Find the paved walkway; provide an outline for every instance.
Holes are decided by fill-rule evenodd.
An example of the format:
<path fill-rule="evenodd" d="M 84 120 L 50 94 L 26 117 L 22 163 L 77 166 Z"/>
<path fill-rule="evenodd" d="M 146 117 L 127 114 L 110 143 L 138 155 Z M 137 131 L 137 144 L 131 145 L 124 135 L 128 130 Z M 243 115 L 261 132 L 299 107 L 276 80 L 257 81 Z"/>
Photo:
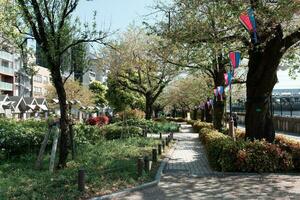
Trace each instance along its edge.
<path fill-rule="evenodd" d="M 207 160 L 203 144 L 199 143 L 198 134 L 193 132 L 191 125 L 181 125 L 181 134 L 175 134 L 175 137 L 178 141 L 176 145 L 175 149 L 173 153 L 170 157 L 170 159 L 164 171 L 165 174 L 170 174 L 174 173 L 178 175 L 179 174 L 183 174 L 187 176 L 200 175 L 213 175 L 214 173 L 210 168 Z"/>
<path fill-rule="evenodd" d="M 177 200 L 184 199 L 188 200 L 209 199 L 300 199 L 300 175 L 245 175 L 221 176 L 219 172 L 217 177 L 217 173 L 210 169 L 203 147 L 197 138 L 199 134 L 193 133 L 188 125 L 183 125 L 180 133 L 173 134 L 178 141 L 174 151 L 170 156 L 170 160 L 165 169 L 160 182 L 158 186 L 152 187 L 132 193 L 124 197 L 116 198 L 120 200 Z"/>

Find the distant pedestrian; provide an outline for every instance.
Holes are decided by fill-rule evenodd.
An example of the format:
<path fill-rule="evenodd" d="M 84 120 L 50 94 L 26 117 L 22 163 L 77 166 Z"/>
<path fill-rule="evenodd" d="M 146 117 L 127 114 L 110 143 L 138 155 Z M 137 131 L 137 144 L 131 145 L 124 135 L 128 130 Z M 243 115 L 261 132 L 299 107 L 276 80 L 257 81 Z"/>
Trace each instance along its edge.
<path fill-rule="evenodd" d="M 205 121 L 211 123 L 212 121 L 212 106 L 211 102 L 209 98 L 207 98 L 207 102 L 206 100 L 204 109 L 205 117 Z"/>

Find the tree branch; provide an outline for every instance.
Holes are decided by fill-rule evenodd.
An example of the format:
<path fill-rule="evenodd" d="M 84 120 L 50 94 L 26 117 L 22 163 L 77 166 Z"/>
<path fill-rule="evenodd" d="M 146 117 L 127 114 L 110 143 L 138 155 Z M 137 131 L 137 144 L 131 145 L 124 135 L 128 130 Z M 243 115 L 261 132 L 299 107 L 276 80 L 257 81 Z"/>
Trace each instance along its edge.
<path fill-rule="evenodd" d="M 297 29 L 299 30 L 297 30 L 284 38 L 284 51 L 286 51 L 291 47 L 300 41 L 300 28 Z"/>

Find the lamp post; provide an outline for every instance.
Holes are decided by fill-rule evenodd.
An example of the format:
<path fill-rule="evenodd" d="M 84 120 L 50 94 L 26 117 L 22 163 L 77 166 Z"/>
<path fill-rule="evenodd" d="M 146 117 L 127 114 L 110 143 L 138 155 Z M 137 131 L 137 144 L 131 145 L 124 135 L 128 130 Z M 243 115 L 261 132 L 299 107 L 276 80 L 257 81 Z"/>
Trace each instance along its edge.
<path fill-rule="evenodd" d="M 233 52 L 230 52 L 229 54 L 230 64 L 230 74 L 227 74 L 228 84 L 229 85 L 230 99 L 229 97 L 230 114 L 229 131 L 231 136 L 235 139 L 234 132 L 234 122 L 232 114 L 232 88 L 231 83 L 232 79 L 234 76 L 234 69 L 238 68 L 240 64 L 241 56 L 241 52 L 237 51 Z"/>

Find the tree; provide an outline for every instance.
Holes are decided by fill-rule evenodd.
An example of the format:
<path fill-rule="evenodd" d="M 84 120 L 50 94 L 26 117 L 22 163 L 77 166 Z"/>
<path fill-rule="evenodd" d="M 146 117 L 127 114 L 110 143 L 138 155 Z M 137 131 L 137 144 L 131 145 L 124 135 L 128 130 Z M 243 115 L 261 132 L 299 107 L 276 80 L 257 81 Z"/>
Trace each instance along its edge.
<path fill-rule="evenodd" d="M 209 45 L 210 49 L 214 49 L 215 46 L 219 46 L 223 49 L 233 42 L 239 42 L 227 49 L 231 51 L 233 47 L 242 50 L 248 50 L 248 62 L 247 87 L 246 126 L 246 136 L 251 139 L 260 139 L 265 138 L 269 141 L 273 141 L 275 133 L 273 127 L 271 114 L 269 110 L 270 106 L 270 98 L 274 86 L 277 81 L 277 77 L 276 73 L 280 62 L 285 53 L 299 44 L 300 33 L 299 32 L 299 21 L 295 21 L 295 13 L 299 12 L 300 3 L 296 0 L 279 0 L 276 4 L 268 3 L 262 0 L 238 1 L 204 1 L 206 0 L 196 1 L 176 0 L 174 5 L 175 9 L 164 8 L 160 9 L 171 13 L 176 13 L 172 18 L 166 23 L 162 23 L 165 35 L 171 38 L 176 42 L 183 40 L 185 45 L 194 44 L 194 47 L 203 47 L 203 43 Z M 255 14 L 257 21 L 258 43 L 254 45 L 249 40 L 249 36 L 245 31 L 241 33 L 242 28 L 238 20 L 239 14 L 250 6 L 255 10 Z M 214 58 L 211 66 L 218 66 L 213 63 L 223 63 L 219 56 L 222 51 L 216 50 L 217 54 L 211 56 Z M 220 66 L 216 68 L 221 73 L 215 73 L 211 75 L 223 84 L 224 81 Z M 209 23 L 200 23 L 204 20 Z M 192 62 L 192 68 L 196 62 Z M 172 19 L 175 16 L 175 20 Z"/>
<path fill-rule="evenodd" d="M 198 107 L 201 104 L 206 101 L 207 97 L 211 94 L 212 86 L 213 85 L 207 84 L 212 81 L 209 77 L 201 75 L 191 75 L 171 82 L 169 86 L 165 89 L 159 100 L 160 103 L 171 110 L 174 108 L 181 108 L 183 114 L 186 111 L 191 111 Z"/>
<path fill-rule="evenodd" d="M 94 95 L 94 103 L 95 105 L 99 105 L 103 107 L 104 106 L 107 104 L 107 101 L 105 97 L 107 89 L 107 87 L 100 82 L 98 81 L 94 81 L 92 82 L 91 82 L 89 86 L 89 90 L 94 93 L 95 97 Z"/>
<path fill-rule="evenodd" d="M 255 14 L 257 19 L 258 44 L 248 43 L 248 47 L 249 61 L 248 66 L 249 70 L 247 76 L 247 92 L 246 115 L 245 121 L 246 123 L 246 136 L 251 139 L 260 139 L 264 138 L 271 142 L 274 140 L 275 136 L 271 113 L 270 111 L 272 90 L 277 81 L 277 71 L 282 58 L 287 51 L 292 47 L 300 43 L 300 32 L 299 21 L 293 21 L 296 12 L 300 11 L 300 4 L 298 1 L 290 0 L 279 0 L 276 6 L 267 5 L 258 0 L 251 0 L 251 7 L 255 10 Z"/>
<path fill-rule="evenodd" d="M 145 98 L 145 107 L 146 119 L 151 119 L 153 111 L 153 105 L 163 90 L 171 80 L 179 74 L 179 70 L 169 64 L 158 59 L 156 55 L 157 51 L 161 51 L 158 47 L 163 41 L 158 37 L 146 35 L 143 30 L 135 29 L 131 29 L 125 33 L 118 43 L 114 44 L 114 46 L 117 50 L 110 50 L 106 52 L 107 61 L 106 64 L 109 67 L 110 75 L 118 84 L 127 89 L 138 93 Z M 163 53 L 168 54 L 168 50 Z"/>
<path fill-rule="evenodd" d="M 95 94 L 87 88 L 83 86 L 77 81 L 75 81 L 70 79 L 65 82 L 64 87 L 66 91 L 66 100 L 68 101 L 72 101 L 76 100 L 80 101 L 82 106 L 91 106 L 95 105 L 95 102 L 92 100 L 95 98 Z M 58 96 L 55 88 L 53 85 L 49 85 L 47 88 L 47 94 L 46 98 L 48 99 L 48 102 L 52 102 L 52 100 L 57 98 Z"/>
<path fill-rule="evenodd" d="M 176 56 L 173 56 L 172 59 L 167 59 L 168 62 L 176 66 L 180 66 L 193 71 L 200 71 L 204 74 L 212 78 L 213 82 L 213 88 L 217 88 L 219 86 L 225 86 L 224 74 L 229 70 L 229 63 L 228 54 L 230 50 L 234 49 L 242 43 L 235 38 L 239 35 L 234 32 L 239 32 L 238 27 L 232 25 L 232 21 L 231 20 L 236 18 L 235 12 L 232 12 L 233 6 L 226 1 L 196 0 L 189 1 L 185 0 L 173 0 L 170 5 L 158 4 L 157 9 L 167 15 L 167 19 L 159 22 L 154 26 L 149 26 L 154 33 L 159 35 L 172 41 L 173 44 L 177 46 L 177 51 Z M 214 125 L 216 129 L 221 129 L 223 124 L 225 103 L 220 98 L 215 100 L 214 109 Z"/>
<path fill-rule="evenodd" d="M 106 95 L 107 101 L 108 99 L 109 104 L 115 111 L 120 112 L 118 111 L 123 111 L 129 108 L 131 109 L 135 109 L 144 110 L 145 108 L 145 100 L 143 96 L 136 92 L 128 89 L 118 83 L 111 74 L 108 74 L 107 84 L 108 88 Z"/>
<path fill-rule="evenodd" d="M 12 25 L 16 27 L 25 36 L 33 37 L 40 48 L 44 59 L 51 73 L 52 81 L 57 93 L 59 101 L 61 117 L 60 120 L 60 131 L 61 129 L 59 161 L 58 166 L 60 168 L 65 167 L 68 153 L 68 127 L 69 122 L 68 117 L 68 107 L 66 102 L 67 96 L 64 84 L 67 79 L 62 76 L 64 56 L 71 48 L 86 42 L 97 42 L 103 44 L 104 40 L 108 35 L 104 32 L 94 30 L 96 26 L 94 22 L 91 28 L 86 24 L 83 26 L 80 24 L 78 20 L 72 21 L 71 17 L 77 6 L 80 0 L 56 0 L 52 1 L 32 0 L 16 0 L 16 7 L 21 14 L 21 18 L 17 19 Z M 80 30 L 83 27 L 85 30 Z"/>

